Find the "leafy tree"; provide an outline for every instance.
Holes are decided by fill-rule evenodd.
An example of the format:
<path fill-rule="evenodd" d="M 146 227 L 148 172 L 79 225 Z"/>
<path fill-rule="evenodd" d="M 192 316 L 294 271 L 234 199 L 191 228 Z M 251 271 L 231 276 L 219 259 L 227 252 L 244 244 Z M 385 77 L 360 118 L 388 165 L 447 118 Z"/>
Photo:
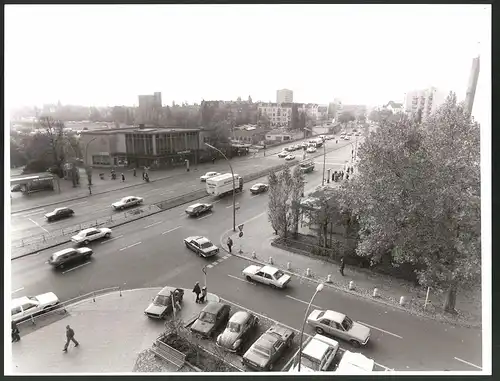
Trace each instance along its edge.
<path fill-rule="evenodd" d="M 25 155 L 21 147 L 17 144 L 15 140 L 11 138 L 10 141 L 10 158 L 11 166 L 17 167 L 20 166 L 25 165 L 27 164 L 27 160 Z"/>
<path fill-rule="evenodd" d="M 268 114 L 262 113 L 259 109 L 258 116 L 258 124 L 267 128 L 270 126 L 270 120 L 267 115 Z"/>
<path fill-rule="evenodd" d="M 370 257 L 376 262 L 389 251 L 395 264 L 413 263 L 420 284 L 447 292 L 444 311 L 451 312 L 455 310 L 456 292 L 477 282 L 481 271 L 480 248 L 480 230 L 479 125 L 471 120 L 457 104 L 456 97 L 452 94 L 441 108 L 421 125 L 405 118 L 399 123 L 387 122 L 384 128 L 373 133 L 359 149 L 358 175 L 346 186 L 348 202 L 358 219 L 360 226 L 360 242 L 357 248 L 358 255 Z"/>
<path fill-rule="evenodd" d="M 292 219 L 292 232 L 295 238 L 298 236 L 298 230 L 301 213 L 300 202 L 302 195 L 303 197 L 304 189 L 305 178 L 303 172 L 299 166 L 295 166 L 292 172 L 292 182 L 291 186 L 290 199 Z"/>
<path fill-rule="evenodd" d="M 282 207 L 282 192 L 280 180 L 275 171 L 271 171 L 268 177 L 269 189 L 268 214 L 268 218 L 276 235 L 280 231 L 283 224 L 281 220 L 282 215 L 283 215 L 281 211 Z"/>
<path fill-rule="evenodd" d="M 295 103 L 292 104 L 291 120 L 291 124 L 290 129 L 292 130 L 296 130 L 300 129 L 300 114 L 298 109 L 298 105 Z"/>

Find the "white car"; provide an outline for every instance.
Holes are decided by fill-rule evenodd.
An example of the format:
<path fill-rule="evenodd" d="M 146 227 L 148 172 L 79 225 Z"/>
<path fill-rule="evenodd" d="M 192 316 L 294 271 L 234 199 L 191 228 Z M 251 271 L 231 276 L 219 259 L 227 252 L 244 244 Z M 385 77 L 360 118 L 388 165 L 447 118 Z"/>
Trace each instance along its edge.
<path fill-rule="evenodd" d="M 302 148 L 307 147 L 308 147 L 308 143 L 306 142 L 302 142 L 301 146 Z"/>
<path fill-rule="evenodd" d="M 311 146 L 312 147 L 308 147 L 306 151 L 306 152 L 311 153 L 312 153 L 316 152 L 316 148 Z"/>
<path fill-rule="evenodd" d="M 219 253 L 219 248 L 211 242 L 208 238 L 201 236 L 192 236 L 184 239 L 184 244 L 185 242 L 186 247 L 198 254 L 199 256 L 206 257 L 210 257 L 215 255 Z"/>
<path fill-rule="evenodd" d="M 344 140 L 350 140 L 350 136 L 346 136 L 348 135 L 344 136 Z"/>
<path fill-rule="evenodd" d="M 90 242 L 99 239 L 104 238 L 108 238 L 111 236 L 112 230 L 108 228 L 89 228 L 81 231 L 75 236 L 71 237 L 71 241 L 78 244 L 82 244 L 86 245 Z"/>
<path fill-rule="evenodd" d="M 281 151 L 283 152 L 278 153 L 278 155 L 277 155 L 279 158 L 283 158 L 288 156 L 290 154 L 286 151 Z"/>
<path fill-rule="evenodd" d="M 302 351 L 301 367 L 300 372 L 308 372 L 329 371 L 335 357 L 339 348 L 339 343 L 332 339 L 322 335 L 316 334 L 307 344 Z M 288 371 L 291 372 L 298 372 L 298 362 Z"/>
<path fill-rule="evenodd" d="M 11 303 L 11 317 L 12 321 L 18 322 L 31 316 L 41 312 L 46 311 L 56 306 L 59 302 L 58 298 L 52 291 L 47 293 L 41 294 L 34 297 L 24 297 L 13 299 Z"/>
<path fill-rule="evenodd" d="M 273 288 L 278 288 L 282 289 L 287 287 L 291 280 L 291 277 L 280 270 L 276 268 L 269 266 L 262 266 L 251 265 L 244 269 L 242 273 L 248 281 L 254 281 L 265 284 L 269 285 Z"/>
<path fill-rule="evenodd" d="M 140 197 L 132 196 L 127 196 L 116 202 L 112 204 L 113 209 L 118 210 L 123 210 L 123 209 L 138 205 L 143 203 L 144 199 Z"/>
<path fill-rule="evenodd" d="M 360 353 L 356 353 L 348 351 L 345 351 L 342 357 L 336 370 L 336 373 L 341 374 L 360 374 L 372 372 L 374 368 L 375 362 L 371 359 L 367 357 Z"/>
<path fill-rule="evenodd" d="M 295 159 L 295 155 L 291 155 L 291 154 L 285 157 L 285 159 L 286 161 L 290 161 Z"/>
<path fill-rule="evenodd" d="M 201 176 L 200 179 L 202 182 L 206 182 L 207 179 L 213 177 L 220 175 L 220 173 L 212 171 L 211 172 L 207 172 L 206 174 Z"/>

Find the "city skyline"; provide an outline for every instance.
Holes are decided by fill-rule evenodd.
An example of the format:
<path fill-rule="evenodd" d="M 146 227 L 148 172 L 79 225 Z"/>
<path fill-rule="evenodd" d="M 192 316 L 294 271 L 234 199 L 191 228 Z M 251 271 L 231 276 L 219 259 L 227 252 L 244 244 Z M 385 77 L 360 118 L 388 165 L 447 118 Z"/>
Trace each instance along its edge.
<path fill-rule="evenodd" d="M 435 86 L 446 92 L 455 91 L 459 99 L 465 98 L 471 59 L 477 55 L 477 42 L 481 42 L 481 55 L 487 62 L 489 57 L 490 8 L 483 6 L 401 6 L 278 6 L 129 6 L 8 6 L 6 13 L 6 97 L 10 107 L 48 103 L 78 104 L 92 106 L 137 105 L 137 95 L 161 91 L 164 106 L 175 102 L 199 103 L 204 100 L 247 98 L 267 102 L 275 99 L 276 89 L 292 89 L 295 102 L 326 104 L 334 98 L 340 98 L 346 104 L 362 104 L 373 105 L 402 100 L 405 92 L 417 88 Z M 276 40 L 270 34 L 274 28 L 289 32 L 289 38 Z M 87 30 L 90 21 L 107 25 L 106 30 Z M 479 79 L 476 104 L 481 102 L 481 78 L 490 76 L 482 73 Z M 164 50 L 155 48 L 164 35 L 176 37 L 166 39 Z M 48 52 L 60 50 L 57 55 L 51 53 L 45 58 L 47 44 L 51 46 Z M 257 30 L 253 21 L 258 18 L 262 19 Z M 423 29 L 421 25 L 441 25 Z M 201 36 L 210 42 L 200 44 Z M 221 56 L 220 49 L 231 53 Z M 36 29 L 37 39 L 32 38 Z"/>

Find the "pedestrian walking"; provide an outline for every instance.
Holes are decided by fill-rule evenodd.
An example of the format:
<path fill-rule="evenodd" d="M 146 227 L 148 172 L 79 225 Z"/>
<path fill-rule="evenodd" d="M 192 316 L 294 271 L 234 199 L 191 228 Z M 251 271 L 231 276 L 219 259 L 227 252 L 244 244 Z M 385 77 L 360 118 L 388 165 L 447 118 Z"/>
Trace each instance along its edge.
<path fill-rule="evenodd" d="M 335 170 L 332 176 L 332 181 L 336 181 L 337 170 L 336 172 Z"/>
<path fill-rule="evenodd" d="M 20 341 L 21 337 L 20 339 L 19 330 L 17 324 L 15 321 L 12 321 L 11 326 L 11 330 L 12 342 L 15 342 Z"/>
<path fill-rule="evenodd" d="M 232 237 L 228 237 L 227 242 L 228 249 L 231 254 L 232 252 L 232 250 L 233 242 L 231 238 Z"/>
<path fill-rule="evenodd" d="M 344 272 L 345 266 L 344 257 L 342 256 L 340 260 L 340 268 L 339 270 L 342 276 L 344 276 Z"/>
<path fill-rule="evenodd" d="M 121 173 L 122 182 L 126 181 L 125 180 L 125 177 L 123 173 Z"/>
<path fill-rule="evenodd" d="M 198 280 L 195 284 L 195 285 L 192 292 L 196 294 L 196 303 L 199 303 L 200 299 L 201 288 L 200 288 Z"/>
<path fill-rule="evenodd" d="M 88 184 L 89 194 L 92 195 L 92 191 L 91 186 L 92 185 Z"/>
<path fill-rule="evenodd" d="M 135 167 L 133 170 L 133 176 L 136 177 L 137 175 L 137 173 L 135 172 L 137 172 Z"/>
<path fill-rule="evenodd" d="M 74 334 L 74 330 L 69 326 L 71 325 L 67 325 L 66 328 L 66 339 L 67 337 L 66 343 L 64 347 L 63 352 L 67 352 L 70 341 L 72 341 L 75 345 L 75 347 L 78 347 L 79 345 L 78 341 L 74 338 L 75 332 Z"/>
<path fill-rule="evenodd" d="M 202 289 L 200 298 L 199 299 L 199 303 L 204 303 L 206 299 L 207 293 L 207 288 L 205 285 Z"/>

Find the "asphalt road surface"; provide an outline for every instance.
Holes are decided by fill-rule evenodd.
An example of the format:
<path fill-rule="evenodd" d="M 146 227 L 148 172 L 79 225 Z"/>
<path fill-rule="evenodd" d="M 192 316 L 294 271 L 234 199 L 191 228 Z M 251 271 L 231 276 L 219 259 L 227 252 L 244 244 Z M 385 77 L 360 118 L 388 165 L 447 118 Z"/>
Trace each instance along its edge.
<path fill-rule="evenodd" d="M 54 270 L 46 262 L 49 256 L 55 251 L 72 245 L 68 244 L 11 262 L 12 286 L 12 296 L 33 295 L 53 290 L 62 301 L 98 289 L 115 286 L 130 288 L 172 285 L 189 288 L 197 281 L 204 282 L 202 267 L 209 264 L 207 280 L 209 290 L 221 297 L 300 330 L 307 302 L 314 292 L 316 285 L 293 278 L 290 287 L 286 290 L 280 291 L 249 283 L 242 277 L 241 272 L 250 263 L 221 251 L 220 255 L 208 259 L 200 258 L 184 246 L 182 239 L 192 235 L 204 235 L 218 245 L 221 236 L 232 224 L 232 202 L 230 196 L 215 201 L 214 212 L 194 219 L 184 214 L 185 205 L 115 228 L 111 239 L 91 244 L 95 251 L 92 260 L 61 270 Z M 478 370 L 468 363 L 481 366 L 481 332 L 475 329 L 455 328 L 445 324 L 413 316 L 395 309 L 345 293 L 326 288 L 316 296 L 314 304 L 319 308 L 328 308 L 346 313 L 353 319 L 372 327 L 372 336 L 368 346 L 359 350 L 383 366 L 397 370 L 458 370 L 463 371 Z M 237 196 L 238 207 L 237 222 L 243 222 L 266 212 L 267 200 L 266 193 L 254 196 L 247 190 L 257 180 L 245 185 L 245 191 Z M 317 163 L 315 172 L 307 175 L 306 193 L 321 183 L 322 169 Z M 329 155 L 326 162 L 341 161 L 350 154 L 350 148 L 345 148 Z M 341 342 L 342 348 L 351 349 L 348 343 Z M 308 328 L 308 333 L 314 333 Z"/>

